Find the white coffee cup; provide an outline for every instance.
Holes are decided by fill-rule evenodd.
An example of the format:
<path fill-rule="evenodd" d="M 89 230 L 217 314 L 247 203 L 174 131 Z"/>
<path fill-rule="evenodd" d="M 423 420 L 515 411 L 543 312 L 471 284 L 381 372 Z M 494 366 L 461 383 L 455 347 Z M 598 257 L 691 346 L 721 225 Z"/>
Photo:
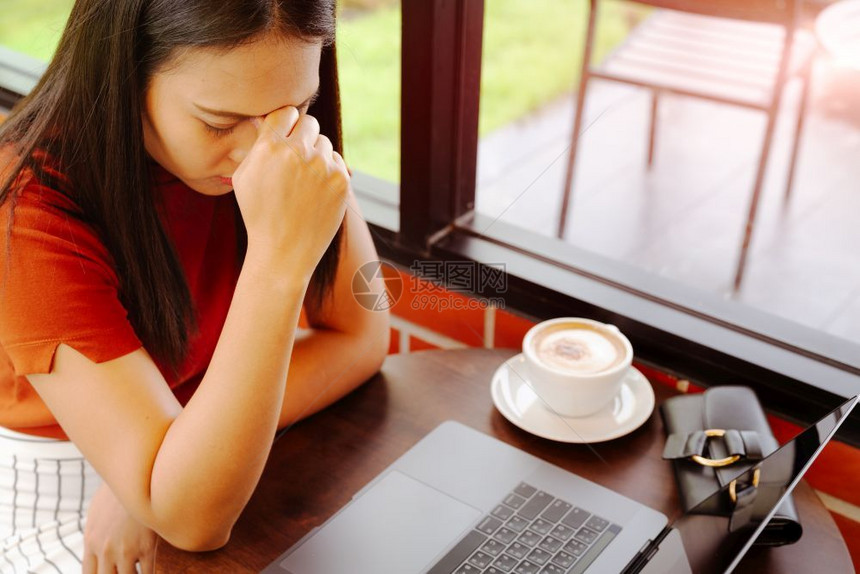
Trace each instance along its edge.
<path fill-rule="evenodd" d="M 632 363 L 633 351 L 630 342 L 615 326 L 584 318 L 564 317 L 542 322 L 532 327 L 523 338 L 523 355 L 525 359 L 525 376 L 539 398 L 550 410 L 567 417 L 584 417 L 595 413 L 607 406 L 620 391 L 622 381 Z"/>

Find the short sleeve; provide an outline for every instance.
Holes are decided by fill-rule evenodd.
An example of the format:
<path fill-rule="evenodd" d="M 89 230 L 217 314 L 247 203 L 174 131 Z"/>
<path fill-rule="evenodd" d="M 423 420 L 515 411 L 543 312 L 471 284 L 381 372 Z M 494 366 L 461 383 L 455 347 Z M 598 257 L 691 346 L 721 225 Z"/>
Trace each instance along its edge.
<path fill-rule="evenodd" d="M 75 204 L 58 192 L 35 183 L 28 183 L 19 196 L 14 211 L 11 234 L 8 229 L 11 205 L 10 200 L 0 207 L 0 345 L 10 358 L 17 376 L 51 372 L 54 354 L 60 342 L 67 344 L 97 363 L 120 357 L 142 347 L 128 319 L 128 314 L 119 297 L 119 282 L 108 251 L 94 230 L 72 214 Z"/>

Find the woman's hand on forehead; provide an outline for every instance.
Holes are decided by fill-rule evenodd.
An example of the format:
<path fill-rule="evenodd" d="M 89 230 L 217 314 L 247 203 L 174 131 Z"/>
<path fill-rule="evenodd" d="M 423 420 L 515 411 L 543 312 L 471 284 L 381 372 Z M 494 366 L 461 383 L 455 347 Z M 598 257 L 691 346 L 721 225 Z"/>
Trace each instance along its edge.
<path fill-rule="evenodd" d="M 261 118 L 251 118 L 259 136 L 234 173 L 232 183 L 248 234 L 249 253 L 259 251 L 265 265 L 277 266 L 285 273 L 298 274 L 309 278 L 343 219 L 349 184 L 349 176 L 342 158 L 333 148 L 332 142 L 320 132 L 319 122 L 311 115 L 301 113 L 295 106 L 284 106 Z"/>
<path fill-rule="evenodd" d="M 257 116 L 250 119 L 252 123 L 258 130 L 258 134 L 270 133 L 278 139 L 283 140 L 290 136 L 301 115 L 298 109 L 293 106 L 285 106 L 285 107 L 277 109 L 263 117 Z"/>

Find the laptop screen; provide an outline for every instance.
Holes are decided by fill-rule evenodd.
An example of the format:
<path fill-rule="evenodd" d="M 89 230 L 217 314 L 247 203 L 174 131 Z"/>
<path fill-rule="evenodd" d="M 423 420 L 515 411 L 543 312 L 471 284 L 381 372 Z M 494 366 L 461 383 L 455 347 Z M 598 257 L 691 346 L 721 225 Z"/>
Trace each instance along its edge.
<path fill-rule="evenodd" d="M 675 521 L 672 525 L 680 534 L 690 569 L 698 574 L 725 573 L 734 568 L 776 511 L 780 503 L 791 490 L 823 447 L 846 418 L 857 401 L 857 397 L 849 400 L 764 459 L 757 465 L 738 477 L 733 496 L 738 502 L 733 504 L 729 485 L 715 493 Z M 702 509 L 715 508 L 715 502 L 725 511 L 723 515 L 705 514 Z M 751 486 L 758 470 L 757 486 Z"/>

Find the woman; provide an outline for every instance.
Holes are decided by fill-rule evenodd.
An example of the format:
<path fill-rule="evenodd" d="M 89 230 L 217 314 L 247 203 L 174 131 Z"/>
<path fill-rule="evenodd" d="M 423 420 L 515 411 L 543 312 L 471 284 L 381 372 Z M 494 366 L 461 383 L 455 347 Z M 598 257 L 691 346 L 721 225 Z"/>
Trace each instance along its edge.
<path fill-rule="evenodd" d="M 360 217 L 340 153 L 333 2 L 314 0 L 77 0 L 54 57 L 39 84 L 0 127 L 0 270 L 0 486 L 5 507 L 0 508 L 1 570 L 114 572 L 150 570 L 157 535 L 178 547 L 198 551 L 222 547 L 260 477 L 275 432 L 341 398 L 377 371 L 388 348 L 388 315 L 363 309 L 350 293 L 354 271 L 377 257 L 366 225 Z M 311 330 L 296 329 L 303 303 Z"/>

